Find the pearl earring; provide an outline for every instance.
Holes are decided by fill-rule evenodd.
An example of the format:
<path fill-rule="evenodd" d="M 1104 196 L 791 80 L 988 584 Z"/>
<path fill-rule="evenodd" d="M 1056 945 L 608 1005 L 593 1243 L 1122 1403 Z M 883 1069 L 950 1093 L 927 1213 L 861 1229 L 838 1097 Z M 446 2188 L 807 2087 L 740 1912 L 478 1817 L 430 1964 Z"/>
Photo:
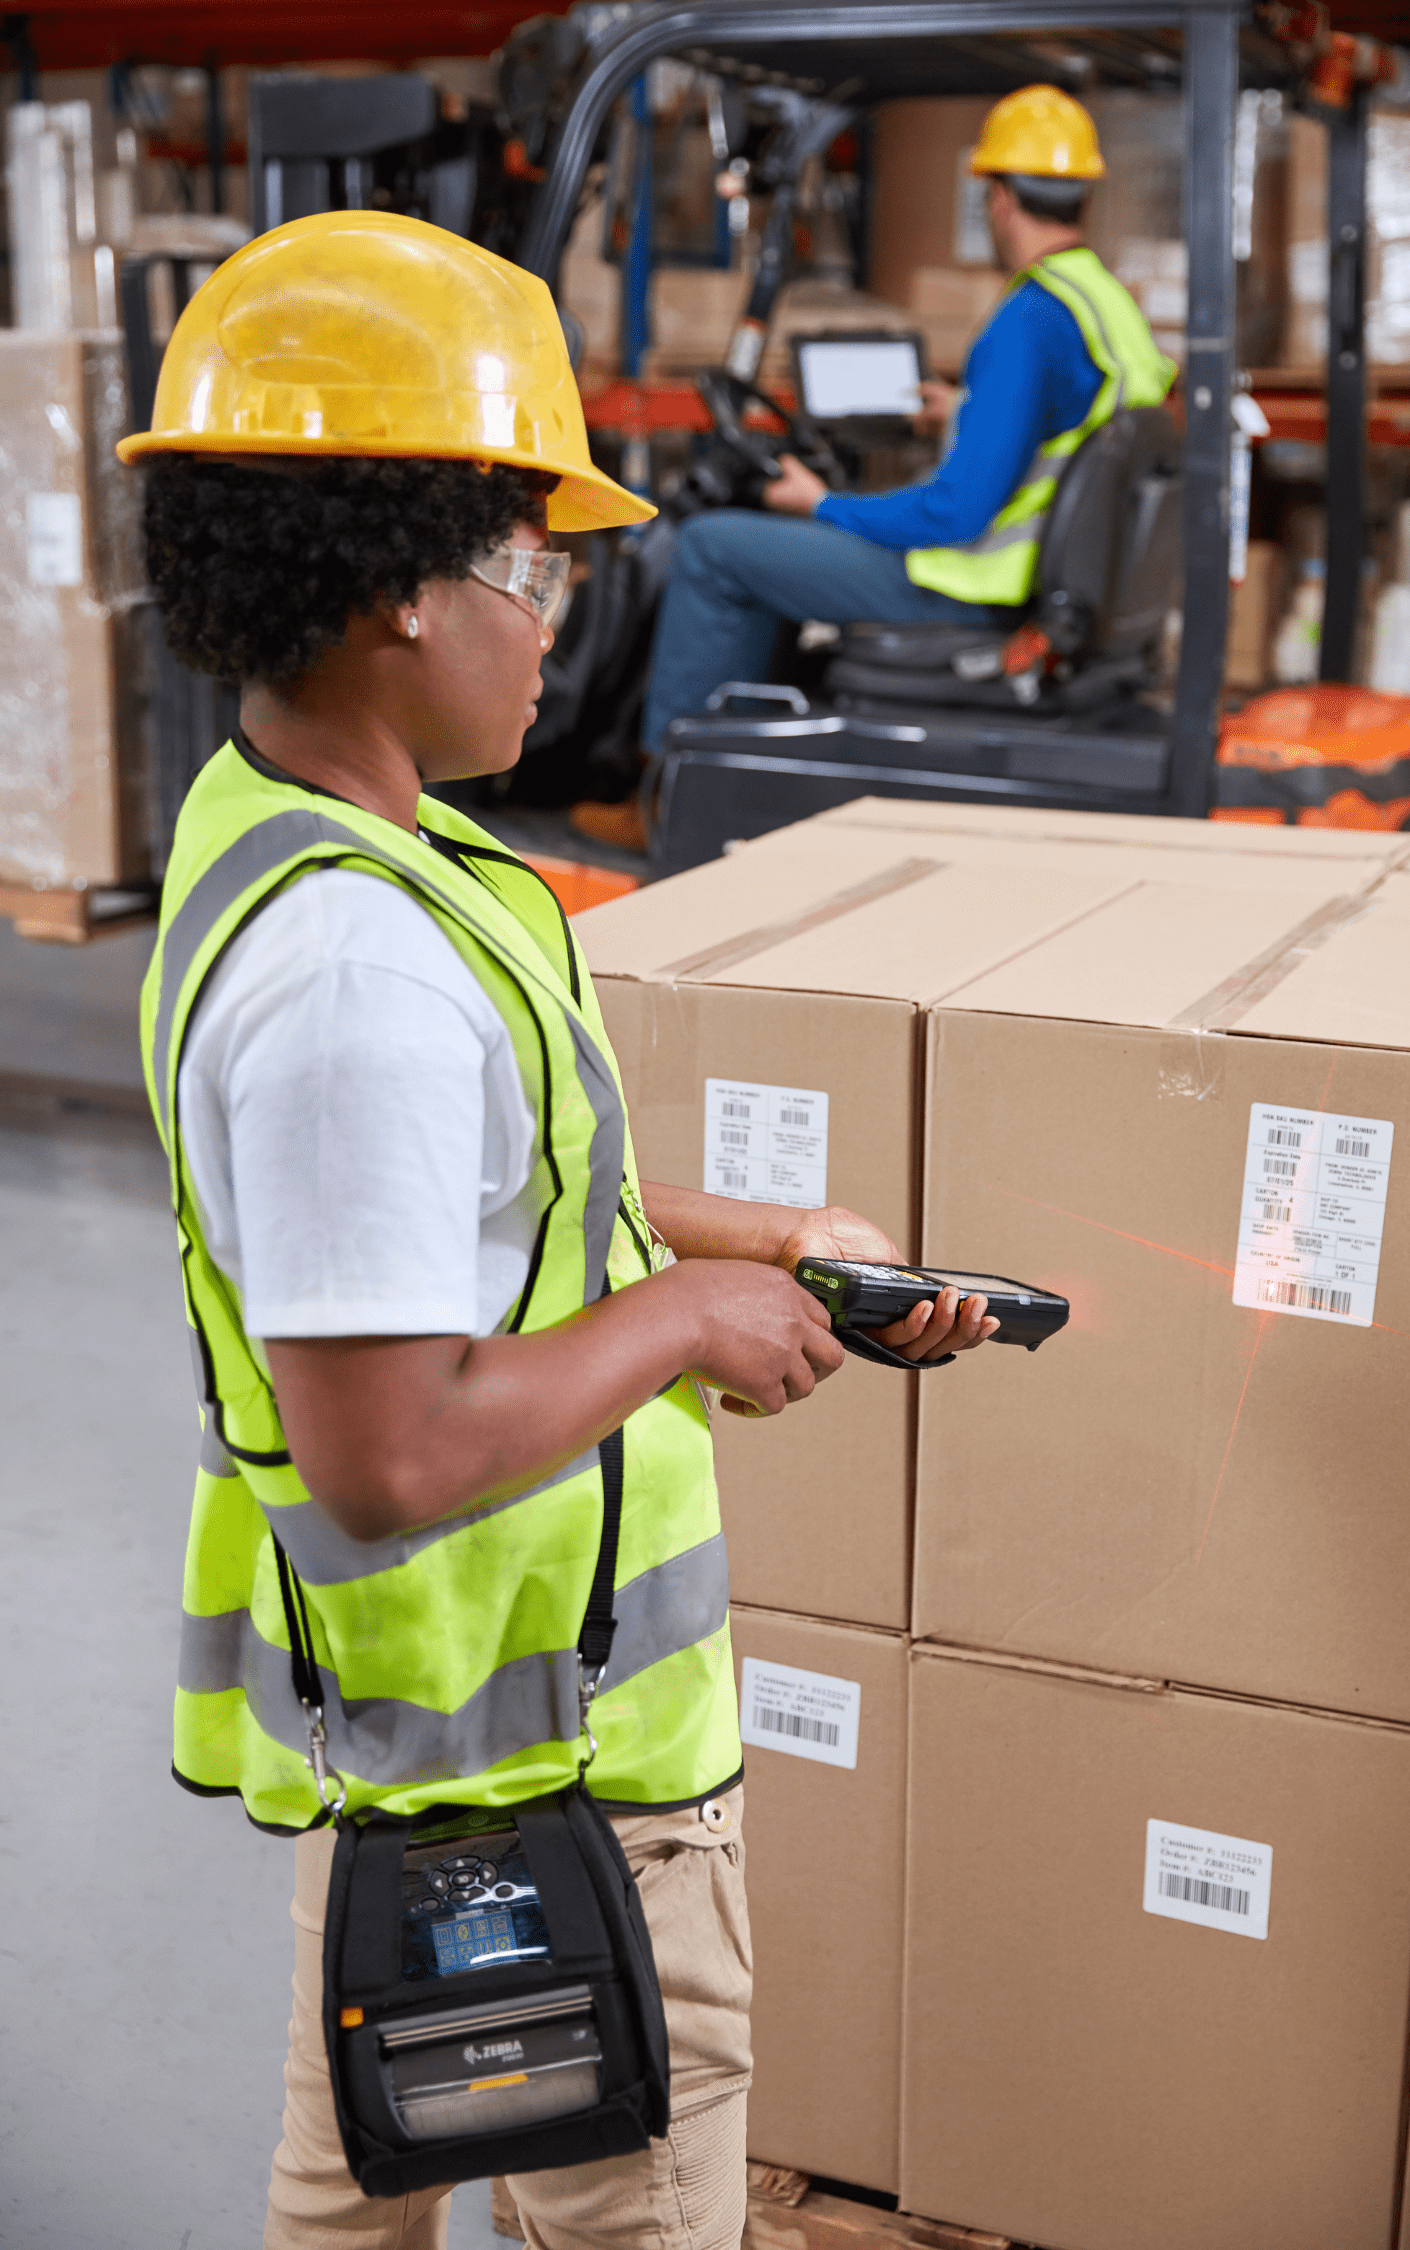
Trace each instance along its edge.
<path fill-rule="evenodd" d="M 412 614 L 409 619 L 406 630 L 408 638 L 413 640 L 417 638 L 419 633 L 419 622 L 416 615 Z"/>

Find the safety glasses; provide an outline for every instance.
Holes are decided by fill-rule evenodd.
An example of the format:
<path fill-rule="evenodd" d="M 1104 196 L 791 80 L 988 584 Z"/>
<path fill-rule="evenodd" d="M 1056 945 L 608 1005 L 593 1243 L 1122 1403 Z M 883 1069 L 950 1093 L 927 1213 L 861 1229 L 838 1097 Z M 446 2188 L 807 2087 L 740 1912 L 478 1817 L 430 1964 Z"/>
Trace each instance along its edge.
<path fill-rule="evenodd" d="M 567 589 L 572 557 L 566 552 L 507 547 L 487 555 L 471 567 L 471 575 L 481 583 L 514 598 L 530 610 L 538 622 L 541 635 L 547 634 L 558 612 Z"/>

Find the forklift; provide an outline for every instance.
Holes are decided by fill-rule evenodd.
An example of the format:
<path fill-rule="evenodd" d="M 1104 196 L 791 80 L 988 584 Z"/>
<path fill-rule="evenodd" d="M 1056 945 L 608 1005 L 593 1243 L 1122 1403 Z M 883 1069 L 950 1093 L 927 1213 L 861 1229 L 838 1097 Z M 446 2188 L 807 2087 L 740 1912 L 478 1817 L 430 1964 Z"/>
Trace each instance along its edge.
<path fill-rule="evenodd" d="M 1289 819 L 1329 794 L 1316 749 L 1301 761 L 1256 748 L 1231 767 L 1216 764 L 1230 577 L 1231 471 L 1244 378 L 1235 364 L 1234 149 L 1240 88 L 1275 88 L 1326 121 L 1329 139 L 1329 336 L 1327 393 L 1327 587 L 1320 660 L 1323 683 L 1349 679 L 1364 533 L 1366 129 L 1372 91 L 1410 101 L 1408 59 L 1374 42 L 1331 33 L 1325 9 L 1224 0 L 1096 0 L 1074 33 L 1070 0 L 862 0 L 833 8 L 796 0 L 725 0 L 721 6 L 656 1 L 619 18 L 593 48 L 543 150 L 543 173 L 517 259 L 552 284 L 609 111 L 654 60 L 673 55 L 730 82 L 791 88 L 799 104 L 795 140 L 807 146 L 888 98 L 964 93 L 998 96 L 1058 72 L 1042 38 L 1058 34 L 1092 62 L 1178 73 L 1183 93 L 1189 305 L 1183 436 L 1162 408 L 1119 413 L 1078 450 L 1063 476 L 1046 532 L 1032 611 L 1011 639 L 941 626 L 847 626 L 817 694 L 769 681 L 722 682 L 702 712 L 676 720 L 642 787 L 655 870 L 665 875 L 715 856 L 727 845 L 865 794 L 1205 818 L 1214 810 L 1264 809 Z M 751 297 L 724 366 L 701 379 L 720 439 L 757 472 L 770 473 L 769 445 L 745 422 L 762 342 L 781 280 L 792 206 L 780 179 Z M 1168 608 L 1184 617 L 1177 677 L 1166 711 L 1147 698 Z M 817 453 L 827 433 L 784 417 L 789 450 Z M 1410 774 L 1410 707 L 1388 731 Z M 1338 727 L 1336 707 L 1306 724 Z M 1239 740 L 1258 737 L 1256 713 Z"/>

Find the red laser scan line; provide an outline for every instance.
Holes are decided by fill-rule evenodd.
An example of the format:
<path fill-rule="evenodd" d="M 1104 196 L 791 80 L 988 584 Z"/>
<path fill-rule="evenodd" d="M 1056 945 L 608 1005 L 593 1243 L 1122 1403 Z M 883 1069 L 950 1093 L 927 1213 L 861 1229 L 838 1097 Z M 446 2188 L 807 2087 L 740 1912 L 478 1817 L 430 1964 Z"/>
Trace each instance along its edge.
<path fill-rule="evenodd" d="M 1016 1200 L 1151 1250 L 1232 1278 L 1234 1269 L 1143 1237 L 1127 1230 L 1119 1229 L 1077 1213 L 1004 1189 L 1010 1200 Z"/>
<path fill-rule="evenodd" d="M 1259 1314 L 1259 1322 L 1221 1464 L 1206 1523 L 1197 1553 L 1194 1568 L 1198 1569 L 1214 1516 L 1256 1360 L 1271 1314 L 1265 1312 Z"/>

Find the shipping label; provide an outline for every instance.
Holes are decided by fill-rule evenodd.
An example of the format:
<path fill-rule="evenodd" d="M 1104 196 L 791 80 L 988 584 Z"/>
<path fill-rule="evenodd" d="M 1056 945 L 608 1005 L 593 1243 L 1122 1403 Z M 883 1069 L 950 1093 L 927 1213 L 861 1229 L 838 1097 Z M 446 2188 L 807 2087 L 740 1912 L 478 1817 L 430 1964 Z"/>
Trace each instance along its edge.
<path fill-rule="evenodd" d="M 1236 1305 L 1361 1326 L 1372 1325 L 1394 1130 L 1392 1122 L 1254 1103 L 1251 1109 L 1233 1296 Z"/>
<path fill-rule="evenodd" d="M 827 1149 L 829 1097 L 825 1092 L 707 1078 L 705 1082 L 704 1188 L 708 1192 L 747 1201 L 771 1202 L 805 1208 L 820 1208 L 827 1203 Z"/>
<path fill-rule="evenodd" d="M 1151 1818 L 1147 1825 L 1143 1907 L 1146 1912 L 1259 1939 L 1268 1936 L 1271 1884 L 1272 1847 L 1245 1839 Z"/>
<path fill-rule="evenodd" d="M 26 522 L 28 573 L 31 584 L 58 587 L 78 587 L 83 580 L 82 503 L 77 492 L 31 492 L 26 499 Z"/>
<path fill-rule="evenodd" d="M 848 1769 L 856 1768 L 858 1755 L 861 1684 L 785 1665 L 746 1657 L 742 1667 L 740 1729 L 744 1744 L 770 1749 Z"/>

